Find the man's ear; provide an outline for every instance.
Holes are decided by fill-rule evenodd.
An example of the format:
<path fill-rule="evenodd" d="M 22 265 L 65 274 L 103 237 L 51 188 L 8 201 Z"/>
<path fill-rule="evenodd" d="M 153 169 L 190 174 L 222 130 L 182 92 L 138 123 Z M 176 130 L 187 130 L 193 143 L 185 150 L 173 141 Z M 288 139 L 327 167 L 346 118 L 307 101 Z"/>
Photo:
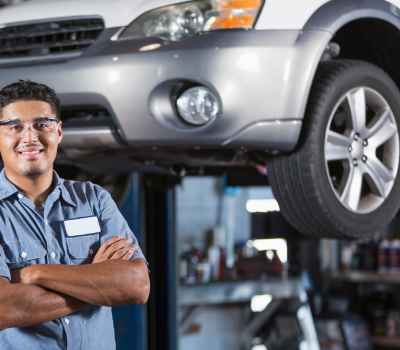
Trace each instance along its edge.
<path fill-rule="evenodd" d="M 61 120 L 58 124 L 57 133 L 58 131 L 58 143 L 59 145 L 63 137 L 62 127 L 61 126 L 62 122 Z"/>

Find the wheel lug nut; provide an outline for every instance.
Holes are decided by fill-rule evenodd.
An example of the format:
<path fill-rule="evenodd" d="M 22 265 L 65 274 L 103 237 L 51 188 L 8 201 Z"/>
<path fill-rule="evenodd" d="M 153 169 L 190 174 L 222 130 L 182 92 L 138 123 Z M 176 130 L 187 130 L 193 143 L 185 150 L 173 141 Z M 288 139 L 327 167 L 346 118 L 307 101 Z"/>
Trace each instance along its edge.
<path fill-rule="evenodd" d="M 349 152 L 352 152 L 353 149 L 352 146 L 349 146 L 348 150 L 349 148 Z"/>
<path fill-rule="evenodd" d="M 368 141 L 366 140 L 363 141 L 363 145 L 364 147 L 368 146 Z"/>
<path fill-rule="evenodd" d="M 355 134 L 354 137 L 354 138 L 357 142 L 359 138 L 359 134 Z"/>
<path fill-rule="evenodd" d="M 362 161 L 365 163 L 367 160 L 368 159 L 367 156 L 363 155 L 362 157 Z"/>
<path fill-rule="evenodd" d="M 358 164 L 357 159 L 354 159 L 353 162 L 354 166 L 357 166 Z"/>

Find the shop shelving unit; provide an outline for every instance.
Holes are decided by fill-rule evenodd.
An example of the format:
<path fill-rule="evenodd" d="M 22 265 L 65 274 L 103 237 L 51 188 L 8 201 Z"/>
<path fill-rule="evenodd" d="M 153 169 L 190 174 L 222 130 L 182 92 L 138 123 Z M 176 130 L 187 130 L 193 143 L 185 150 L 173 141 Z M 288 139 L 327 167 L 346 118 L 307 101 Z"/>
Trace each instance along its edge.
<path fill-rule="evenodd" d="M 385 284 L 400 284 L 400 273 L 381 273 L 370 271 L 366 271 L 350 270 L 348 271 L 339 271 L 331 272 L 329 276 L 330 280 L 339 281 L 363 284 L 378 284 L 376 283 Z M 373 342 L 375 346 L 386 348 L 400 348 L 400 336 L 373 336 Z"/>
<path fill-rule="evenodd" d="M 279 276 L 265 281 L 242 281 L 218 282 L 190 285 L 182 285 L 180 295 L 180 306 L 202 305 L 219 304 L 243 302 L 250 302 L 252 297 L 255 295 L 269 294 L 276 298 L 289 298 L 298 297 L 302 299 L 306 299 L 306 295 L 300 279 L 295 278 L 284 281 Z"/>
<path fill-rule="evenodd" d="M 243 349 L 252 349 L 251 342 L 255 332 L 263 326 L 273 315 L 283 303 L 296 299 L 300 300 L 302 305 L 299 310 L 298 315 L 298 320 L 305 337 L 305 343 L 308 350 L 319 350 L 319 347 L 310 308 L 307 301 L 307 295 L 304 289 L 300 278 L 282 278 L 277 276 L 264 281 L 229 281 L 190 285 L 182 285 L 179 289 L 179 302 L 181 307 L 187 307 L 187 312 L 183 316 L 181 322 L 181 330 L 184 331 L 203 308 L 211 305 L 217 305 L 237 303 L 250 303 L 253 296 L 268 294 L 272 296 L 272 301 L 268 305 L 264 311 L 260 312 L 249 319 L 243 319 L 243 326 L 238 337 L 241 341 Z"/>
<path fill-rule="evenodd" d="M 378 346 L 383 347 L 400 348 L 400 336 L 389 337 L 387 336 L 373 336 L 373 341 L 374 345 Z"/>
<path fill-rule="evenodd" d="M 350 270 L 351 271 L 338 271 L 330 273 L 330 278 L 334 280 L 339 280 L 356 283 L 381 283 L 400 284 L 400 273 L 379 273 L 375 272 Z"/>

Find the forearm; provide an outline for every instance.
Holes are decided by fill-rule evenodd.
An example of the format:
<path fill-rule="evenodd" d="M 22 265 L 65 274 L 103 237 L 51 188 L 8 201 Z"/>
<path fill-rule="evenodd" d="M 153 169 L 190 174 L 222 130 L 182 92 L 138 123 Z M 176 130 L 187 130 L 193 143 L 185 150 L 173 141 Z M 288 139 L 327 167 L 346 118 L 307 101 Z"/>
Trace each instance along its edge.
<path fill-rule="evenodd" d="M 38 286 L 16 283 L 18 284 L 8 284 L 0 286 L 0 330 L 13 327 L 25 327 L 45 323 L 80 310 L 89 305 L 82 301 L 67 295 L 57 292 L 48 291 Z"/>
<path fill-rule="evenodd" d="M 147 270 L 143 273 L 145 262 L 141 259 L 137 259 L 133 261 L 117 260 L 111 260 L 95 264 L 74 266 L 68 265 L 34 265 L 29 267 L 32 271 L 29 273 L 30 277 L 28 283 L 33 284 L 66 294 L 92 304 L 107 306 L 114 306 L 128 304 L 142 304 L 146 302 L 149 294 L 149 284 Z"/>

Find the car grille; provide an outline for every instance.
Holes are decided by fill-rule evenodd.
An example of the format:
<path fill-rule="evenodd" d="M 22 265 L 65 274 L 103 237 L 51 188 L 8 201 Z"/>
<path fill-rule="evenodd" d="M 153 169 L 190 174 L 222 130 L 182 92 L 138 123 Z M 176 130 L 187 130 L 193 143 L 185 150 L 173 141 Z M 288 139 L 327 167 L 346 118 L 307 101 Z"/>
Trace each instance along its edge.
<path fill-rule="evenodd" d="M 38 21 L 33 22 L 7 25 L 0 29 L 0 59 L 12 59 L 42 57 L 57 55 L 79 53 L 84 49 L 92 45 L 104 28 L 104 24 L 102 19 L 98 17 L 77 17 L 73 18 L 66 18 L 54 20 Z"/>

